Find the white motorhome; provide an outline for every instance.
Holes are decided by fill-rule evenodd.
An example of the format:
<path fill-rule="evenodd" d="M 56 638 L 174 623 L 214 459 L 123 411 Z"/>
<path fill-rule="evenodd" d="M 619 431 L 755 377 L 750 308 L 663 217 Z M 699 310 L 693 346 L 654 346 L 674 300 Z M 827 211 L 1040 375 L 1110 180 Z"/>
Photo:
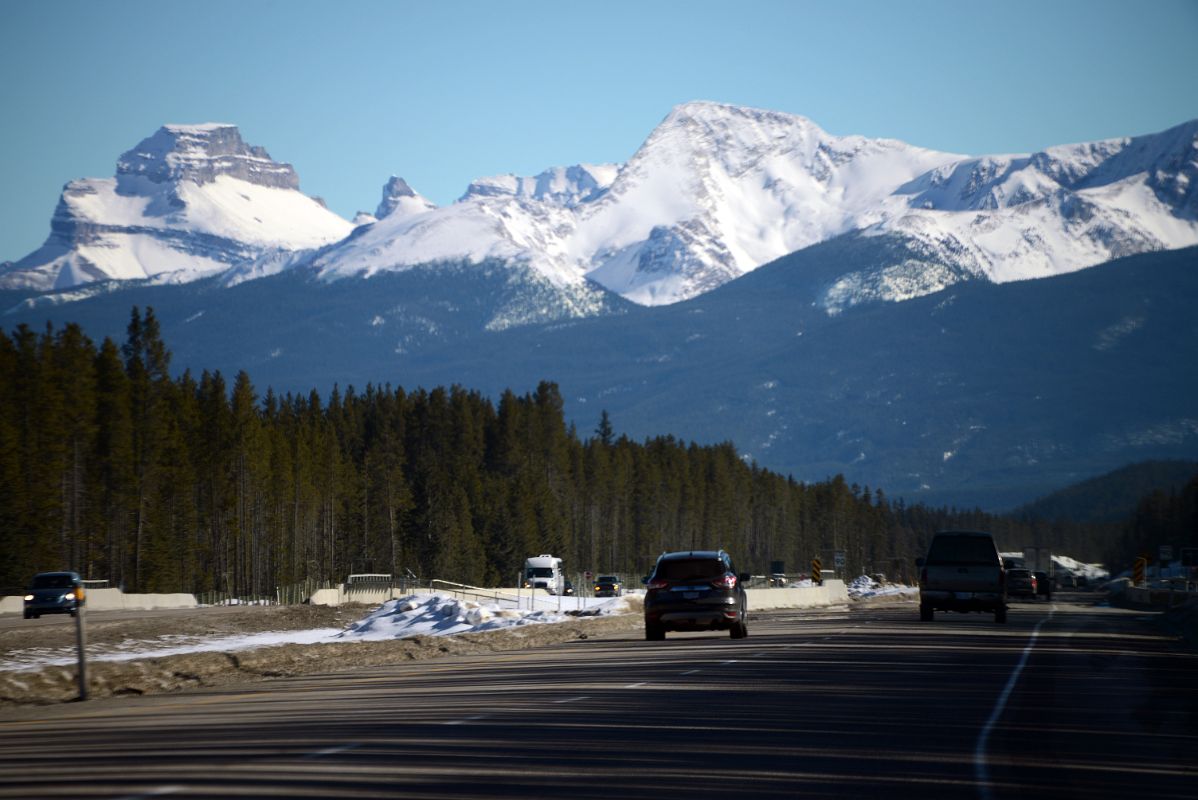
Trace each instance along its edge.
<path fill-rule="evenodd" d="M 524 586 L 534 589 L 543 588 L 550 594 L 561 595 L 564 589 L 564 574 L 562 568 L 562 559 L 548 554 L 543 554 L 538 556 L 526 559 L 524 570 Z"/>

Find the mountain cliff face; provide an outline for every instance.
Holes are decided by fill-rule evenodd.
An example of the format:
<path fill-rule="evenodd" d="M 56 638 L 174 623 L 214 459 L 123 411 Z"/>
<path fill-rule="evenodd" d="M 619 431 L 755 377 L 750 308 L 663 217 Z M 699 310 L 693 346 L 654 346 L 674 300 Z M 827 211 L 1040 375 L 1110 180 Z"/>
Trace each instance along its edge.
<path fill-rule="evenodd" d="M 211 124 L 191 126 L 167 125 L 119 158 L 115 178 L 74 180 L 65 186 L 51 223 L 51 233 L 45 244 L 29 256 L 0 268 L 0 288 L 42 291 L 69 288 L 98 281 L 155 278 L 187 281 L 217 273 L 277 251 L 289 252 L 318 247 L 341 239 L 351 231 L 351 225 L 299 191 L 298 177 L 290 165 L 274 162 L 262 148 L 245 144 L 235 126 Z"/>

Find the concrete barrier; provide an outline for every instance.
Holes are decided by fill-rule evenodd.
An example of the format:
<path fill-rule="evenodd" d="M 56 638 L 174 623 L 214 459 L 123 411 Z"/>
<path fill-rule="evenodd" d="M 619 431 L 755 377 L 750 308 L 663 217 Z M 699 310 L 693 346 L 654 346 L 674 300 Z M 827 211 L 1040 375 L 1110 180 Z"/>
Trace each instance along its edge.
<path fill-rule="evenodd" d="M 178 608 L 194 608 L 199 606 L 194 594 L 182 593 L 156 594 L 125 594 L 120 589 L 108 588 L 106 589 L 87 589 L 86 594 L 86 605 L 88 610 L 96 611 L 119 610 L 144 610 Z M 23 596 L 7 596 L 0 599 L 0 614 L 23 613 L 24 607 Z"/>
<path fill-rule="evenodd" d="M 751 589 L 746 591 L 750 610 L 815 608 L 846 604 L 850 601 L 845 583 L 841 580 L 826 580 L 823 586 L 800 588 L 785 588 Z M 336 606 L 351 603 L 378 605 L 388 600 L 416 593 L 427 593 L 427 588 L 405 592 L 395 589 L 352 589 L 348 591 L 342 586 L 337 588 L 319 590 L 310 597 L 309 603 L 313 605 Z M 442 593 L 458 595 L 483 602 L 490 602 L 492 593 L 497 597 L 512 602 L 521 597 L 526 604 L 529 596 L 529 589 L 499 588 L 500 589 L 455 591 L 443 588 Z M 536 594 L 538 607 L 553 607 L 558 597 L 539 591 Z M 562 607 L 569 610 L 572 597 L 561 597 Z"/>
<path fill-rule="evenodd" d="M 845 583 L 841 580 L 825 580 L 823 585 L 804 588 L 768 588 L 747 590 L 748 606 L 751 611 L 757 610 L 813 608 L 847 604 L 850 600 Z"/>

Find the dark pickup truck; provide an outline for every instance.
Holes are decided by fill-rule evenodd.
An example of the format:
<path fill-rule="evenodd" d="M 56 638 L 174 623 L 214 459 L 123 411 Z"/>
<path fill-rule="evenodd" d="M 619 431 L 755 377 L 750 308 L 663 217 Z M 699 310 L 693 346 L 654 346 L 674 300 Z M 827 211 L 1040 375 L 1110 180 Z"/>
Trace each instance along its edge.
<path fill-rule="evenodd" d="M 920 571 L 920 618 L 924 621 L 932 621 L 935 610 L 966 612 L 993 612 L 996 623 L 1005 623 L 1007 619 L 1007 599 L 1005 573 L 999 552 L 991 534 L 983 532 L 961 531 L 947 531 L 935 534 L 926 557 L 916 561 Z"/>

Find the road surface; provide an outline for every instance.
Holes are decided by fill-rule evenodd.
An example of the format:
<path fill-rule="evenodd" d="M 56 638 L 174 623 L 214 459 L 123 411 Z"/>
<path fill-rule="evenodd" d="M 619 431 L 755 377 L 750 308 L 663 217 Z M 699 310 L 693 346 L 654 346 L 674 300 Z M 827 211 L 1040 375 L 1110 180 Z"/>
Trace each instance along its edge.
<path fill-rule="evenodd" d="M 991 616 L 938 614 L 934 623 L 920 623 L 916 607 L 762 613 L 752 617 L 749 638 L 738 642 L 716 634 L 670 634 L 664 643 L 635 638 L 589 639 L 539 650 L 466 657 L 178 694 L 0 711 L 0 797 L 144 798 L 161 797 L 599 798 L 696 797 L 1193 798 L 1198 790 L 1198 656 L 1177 650 L 1136 612 L 1043 602 L 1012 605 L 1008 625 L 995 625 Z"/>

